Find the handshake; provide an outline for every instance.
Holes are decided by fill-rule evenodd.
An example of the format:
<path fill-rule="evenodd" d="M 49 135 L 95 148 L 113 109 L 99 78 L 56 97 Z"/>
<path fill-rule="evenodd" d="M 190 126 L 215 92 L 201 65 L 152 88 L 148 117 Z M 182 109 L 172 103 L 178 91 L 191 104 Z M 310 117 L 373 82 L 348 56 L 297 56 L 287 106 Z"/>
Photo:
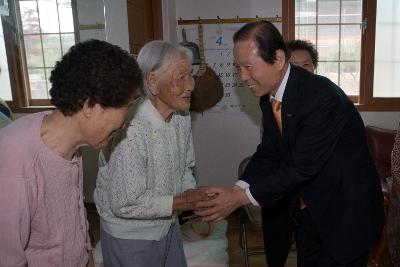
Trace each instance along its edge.
<path fill-rule="evenodd" d="M 182 211 L 193 210 L 197 216 L 202 217 L 204 221 L 213 222 L 219 221 L 225 218 L 240 206 L 250 203 L 245 192 L 245 190 L 237 186 L 232 187 L 200 187 L 196 189 L 190 189 L 185 191 L 182 195 L 174 197 L 173 204 L 173 210 L 178 211 Z"/>
<path fill-rule="evenodd" d="M 196 189 L 189 189 L 179 196 L 174 197 L 174 205 L 173 209 L 177 211 L 181 211 L 196 210 L 200 204 L 199 203 L 199 202 L 211 200 L 213 198 L 214 194 L 210 194 L 205 191 L 207 191 L 207 187 L 200 187 Z"/>

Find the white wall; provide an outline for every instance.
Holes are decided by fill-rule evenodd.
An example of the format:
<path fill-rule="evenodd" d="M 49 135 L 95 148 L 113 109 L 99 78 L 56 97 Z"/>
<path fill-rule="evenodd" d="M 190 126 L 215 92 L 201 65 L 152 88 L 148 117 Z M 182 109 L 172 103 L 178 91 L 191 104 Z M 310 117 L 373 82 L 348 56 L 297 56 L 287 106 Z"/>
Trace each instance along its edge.
<path fill-rule="evenodd" d="M 177 18 L 182 17 L 182 19 L 197 19 L 198 17 L 205 18 L 211 18 L 216 19 L 218 15 L 221 18 L 236 18 L 236 16 L 242 17 L 256 17 L 257 14 L 260 17 L 273 17 L 282 13 L 281 0 L 249 0 L 245 1 L 241 0 L 221 0 L 217 1 L 213 0 L 176 0 L 176 10 Z"/>
<path fill-rule="evenodd" d="M 176 5 L 175 0 L 162 0 L 162 8 L 163 34 L 163 38 L 164 40 L 168 40 L 174 42 L 176 42 L 177 38 L 176 33 L 176 25 L 177 27 L 176 18 Z"/>
<path fill-rule="evenodd" d="M 382 128 L 389 129 L 397 129 L 399 125 L 400 119 L 400 112 L 360 112 L 360 113 L 365 125 L 370 125 Z"/>
<path fill-rule="evenodd" d="M 126 50 L 129 51 L 129 37 L 128 30 L 127 9 L 126 0 L 77 0 L 78 20 L 80 25 L 92 25 L 101 24 L 105 25 L 105 29 L 98 29 L 80 30 L 80 41 L 84 41 L 90 39 L 94 39 L 105 40 L 113 44 L 117 45 Z"/>
<path fill-rule="evenodd" d="M 105 11 L 106 31 L 106 40 L 109 42 L 119 46 L 129 52 L 129 34 L 128 29 L 127 6 L 127 0 L 104 0 Z"/>
<path fill-rule="evenodd" d="M 105 25 L 105 19 L 104 15 L 105 11 L 103 0 L 77 0 L 77 5 L 78 25 L 93 25 L 100 24 Z M 106 40 L 106 36 L 105 29 L 89 29 L 87 30 L 80 30 L 79 33 L 81 42 L 87 40 L 91 39 Z"/>

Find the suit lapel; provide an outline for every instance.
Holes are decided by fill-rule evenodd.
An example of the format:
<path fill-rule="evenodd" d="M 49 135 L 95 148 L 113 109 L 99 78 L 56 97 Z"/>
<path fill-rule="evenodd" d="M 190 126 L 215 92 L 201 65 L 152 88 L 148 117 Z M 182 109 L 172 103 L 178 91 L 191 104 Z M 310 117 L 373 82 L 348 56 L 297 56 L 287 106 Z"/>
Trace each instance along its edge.
<path fill-rule="evenodd" d="M 299 71 L 296 66 L 291 66 L 291 69 L 283 97 L 282 102 L 281 116 L 282 120 L 282 135 L 280 132 L 273 114 L 269 95 L 265 95 L 260 98 L 260 103 L 263 113 L 263 120 L 264 132 L 273 138 L 278 149 L 281 153 L 286 153 L 283 151 L 290 151 L 290 148 L 293 147 L 295 140 L 297 115 L 297 99 L 299 96 L 298 87 Z"/>

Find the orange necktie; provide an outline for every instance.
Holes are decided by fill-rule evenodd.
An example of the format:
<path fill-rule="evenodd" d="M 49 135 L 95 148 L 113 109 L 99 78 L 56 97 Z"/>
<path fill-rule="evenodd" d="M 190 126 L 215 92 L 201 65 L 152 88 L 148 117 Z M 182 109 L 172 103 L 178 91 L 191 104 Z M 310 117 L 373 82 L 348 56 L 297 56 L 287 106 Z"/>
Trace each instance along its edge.
<path fill-rule="evenodd" d="M 281 110 L 281 102 L 277 100 L 274 98 L 272 98 L 271 101 L 272 110 L 277 124 L 280 131 L 282 134 L 282 127 Z"/>
<path fill-rule="evenodd" d="M 281 102 L 273 98 L 271 101 L 272 111 L 273 111 L 276 122 L 281 133 L 282 133 L 282 129 L 281 110 Z M 300 209 L 304 209 L 306 206 L 303 199 L 300 196 L 299 201 L 300 205 Z"/>

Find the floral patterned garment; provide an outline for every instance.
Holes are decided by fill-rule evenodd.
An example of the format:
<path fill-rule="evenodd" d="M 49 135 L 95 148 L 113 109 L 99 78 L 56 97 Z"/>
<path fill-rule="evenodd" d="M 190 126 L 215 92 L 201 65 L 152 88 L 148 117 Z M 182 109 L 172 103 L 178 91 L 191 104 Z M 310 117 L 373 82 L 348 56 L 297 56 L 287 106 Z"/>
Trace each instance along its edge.
<path fill-rule="evenodd" d="M 388 233 L 387 231 L 388 239 L 388 245 L 391 257 L 392 262 L 394 267 L 400 267 L 400 124 L 396 135 L 394 147 L 392 152 L 391 167 L 392 167 L 393 181 L 392 189 L 390 195 L 390 201 L 388 213 Z"/>

